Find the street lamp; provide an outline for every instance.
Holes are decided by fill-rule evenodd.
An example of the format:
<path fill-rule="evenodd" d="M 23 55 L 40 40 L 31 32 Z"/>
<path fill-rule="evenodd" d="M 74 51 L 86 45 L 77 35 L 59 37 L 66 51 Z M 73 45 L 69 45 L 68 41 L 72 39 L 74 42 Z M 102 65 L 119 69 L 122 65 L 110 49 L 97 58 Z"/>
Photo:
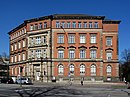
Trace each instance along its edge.
<path fill-rule="evenodd" d="M 67 34 L 66 33 L 65 29 L 61 26 L 61 27 L 66 35 L 65 35 L 68 43 L 69 43 Z M 69 69 L 68 75 L 69 81 L 71 78 L 71 73 Z M 69 55 L 69 63 L 68 64 L 70 65 L 70 52 Z M 70 67 L 71 66 L 69 66 L 69 67 Z"/>
<path fill-rule="evenodd" d="M 41 76 L 41 80 L 43 83 L 43 71 L 42 73 L 43 66 L 42 68 L 43 62 L 43 57 L 41 57 L 41 73 L 40 78 Z"/>

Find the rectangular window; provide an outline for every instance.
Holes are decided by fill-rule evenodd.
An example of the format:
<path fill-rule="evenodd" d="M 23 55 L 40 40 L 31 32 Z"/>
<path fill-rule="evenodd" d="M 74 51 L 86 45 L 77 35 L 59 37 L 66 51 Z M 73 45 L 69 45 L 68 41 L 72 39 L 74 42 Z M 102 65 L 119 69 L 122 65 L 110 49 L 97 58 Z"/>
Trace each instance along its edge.
<path fill-rule="evenodd" d="M 41 38 L 42 37 L 38 36 L 36 38 L 36 44 L 40 44 L 41 42 Z"/>
<path fill-rule="evenodd" d="M 63 29 L 64 27 L 65 29 L 65 22 L 62 22 L 61 24 Z"/>
<path fill-rule="evenodd" d="M 86 51 L 84 50 L 80 50 L 80 58 L 86 58 Z"/>
<path fill-rule="evenodd" d="M 85 35 L 80 35 L 80 43 L 86 43 L 86 39 Z"/>
<path fill-rule="evenodd" d="M 112 46 L 112 37 L 106 37 L 106 45 L 108 46 Z"/>
<path fill-rule="evenodd" d="M 107 60 L 111 60 L 112 58 L 112 53 L 111 52 L 107 52 L 106 54 Z"/>
<path fill-rule="evenodd" d="M 25 40 L 23 40 L 23 47 L 25 47 L 26 43 L 25 45 Z"/>
<path fill-rule="evenodd" d="M 47 28 L 47 22 L 44 22 L 44 28 Z"/>
<path fill-rule="evenodd" d="M 98 28 L 98 22 L 95 22 L 94 24 L 94 28 Z"/>
<path fill-rule="evenodd" d="M 58 58 L 64 58 L 64 51 L 62 50 L 58 50 Z"/>
<path fill-rule="evenodd" d="M 25 54 L 23 52 L 22 59 L 25 60 Z"/>
<path fill-rule="evenodd" d="M 30 31 L 34 30 L 33 29 L 33 25 L 31 23 L 30 27 Z"/>
<path fill-rule="evenodd" d="M 42 29 L 42 23 L 39 23 L 38 29 Z"/>
<path fill-rule="evenodd" d="M 92 22 L 89 22 L 89 28 L 92 28 Z"/>
<path fill-rule="evenodd" d="M 75 43 L 75 36 L 73 35 L 69 35 L 69 40 L 68 38 L 69 42 L 70 43 Z"/>
<path fill-rule="evenodd" d="M 75 58 L 75 51 L 73 50 L 69 50 L 69 58 Z"/>
<path fill-rule="evenodd" d="M 11 51 L 13 51 L 13 45 L 11 45 Z"/>
<path fill-rule="evenodd" d="M 41 50 L 36 50 L 36 57 L 39 58 L 41 57 Z"/>
<path fill-rule="evenodd" d="M 72 28 L 76 28 L 76 22 L 72 22 Z"/>
<path fill-rule="evenodd" d="M 90 53 L 90 57 L 91 59 L 95 59 L 96 57 L 96 50 L 91 50 Z"/>
<path fill-rule="evenodd" d="M 38 25 L 36 23 L 34 26 L 34 30 L 37 30 L 38 29 Z"/>
<path fill-rule="evenodd" d="M 87 22 L 84 22 L 84 28 L 87 28 Z"/>
<path fill-rule="evenodd" d="M 67 28 L 70 28 L 70 22 L 67 22 Z"/>
<path fill-rule="evenodd" d="M 58 35 L 58 43 L 64 43 L 64 35 L 60 35 L 62 34 Z"/>
<path fill-rule="evenodd" d="M 60 28 L 60 22 L 58 20 L 56 23 L 56 28 Z"/>
<path fill-rule="evenodd" d="M 18 47 L 20 50 L 21 46 L 21 42 L 18 42 Z"/>
<path fill-rule="evenodd" d="M 90 40 L 91 38 L 90 43 L 96 43 L 96 34 L 91 34 L 91 36 Z"/>
<path fill-rule="evenodd" d="M 80 22 L 78 22 L 78 28 L 82 28 L 82 23 Z"/>

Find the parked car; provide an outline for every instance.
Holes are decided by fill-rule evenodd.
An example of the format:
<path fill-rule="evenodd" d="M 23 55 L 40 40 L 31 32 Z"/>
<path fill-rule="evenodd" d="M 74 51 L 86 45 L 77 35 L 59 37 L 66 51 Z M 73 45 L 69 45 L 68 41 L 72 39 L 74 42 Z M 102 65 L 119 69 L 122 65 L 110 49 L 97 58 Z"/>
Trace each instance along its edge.
<path fill-rule="evenodd" d="M 24 77 L 16 79 L 16 82 L 14 83 L 19 84 L 32 84 L 32 80 L 31 79 L 26 77 Z"/>
<path fill-rule="evenodd" d="M 2 78 L 1 81 L 1 83 L 14 84 L 14 82 L 12 78 Z"/>

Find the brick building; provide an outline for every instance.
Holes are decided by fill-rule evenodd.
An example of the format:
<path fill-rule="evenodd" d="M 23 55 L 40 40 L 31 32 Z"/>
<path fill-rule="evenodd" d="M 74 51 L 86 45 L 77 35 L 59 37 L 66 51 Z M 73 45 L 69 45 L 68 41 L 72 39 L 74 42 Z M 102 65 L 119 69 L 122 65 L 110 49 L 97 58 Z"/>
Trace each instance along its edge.
<path fill-rule="evenodd" d="M 53 77 L 55 77 L 57 81 L 64 81 L 69 79 L 73 79 L 74 81 L 82 79 L 86 81 L 118 81 L 119 76 L 118 47 L 118 26 L 121 22 L 117 20 L 106 20 L 104 16 L 93 16 L 81 14 L 55 14 L 53 15 L 45 16 L 37 18 L 26 20 L 20 25 L 9 32 L 10 38 L 10 75 L 13 77 L 17 77 L 21 75 L 30 77 L 34 80 L 49 81 Z"/>

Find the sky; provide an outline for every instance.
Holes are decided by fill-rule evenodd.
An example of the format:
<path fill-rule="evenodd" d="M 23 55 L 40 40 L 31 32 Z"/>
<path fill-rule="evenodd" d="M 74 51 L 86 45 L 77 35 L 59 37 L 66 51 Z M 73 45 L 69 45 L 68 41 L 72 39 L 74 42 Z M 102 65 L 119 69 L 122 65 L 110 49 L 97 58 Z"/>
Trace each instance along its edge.
<path fill-rule="evenodd" d="M 45 16 L 53 14 L 84 14 L 95 15 L 104 16 L 108 19 L 117 20 L 121 20 L 121 22 L 119 26 L 119 59 L 121 56 L 120 57 L 121 53 L 124 49 L 130 49 L 130 43 L 129 45 L 130 39 L 130 0 L 1 0 L 0 3 L 0 53 L 1 55 L 4 51 L 8 56 L 9 54 L 9 37 L 8 32 L 22 23 L 26 20 L 33 18 L 42 17 L 40 16 Z"/>

